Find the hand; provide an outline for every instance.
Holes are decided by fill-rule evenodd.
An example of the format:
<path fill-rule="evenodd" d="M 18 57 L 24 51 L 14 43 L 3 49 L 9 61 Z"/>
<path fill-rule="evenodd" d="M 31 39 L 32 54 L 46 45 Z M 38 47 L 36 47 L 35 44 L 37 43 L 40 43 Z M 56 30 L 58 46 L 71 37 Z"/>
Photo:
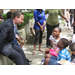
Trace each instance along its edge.
<path fill-rule="evenodd" d="M 44 30 L 42 25 L 41 27 L 41 31 L 43 31 Z"/>
<path fill-rule="evenodd" d="M 66 18 L 66 22 L 68 23 L 69 22 Z"/>
<path fill-rule="evenodd" d="M 20 35 L 20 39 L 23 40 L 21 37 Z"/>
<path fill-rule="evenodd" d="M 75 22 L 73 22 L 73 26 L 75 26 Z"/>

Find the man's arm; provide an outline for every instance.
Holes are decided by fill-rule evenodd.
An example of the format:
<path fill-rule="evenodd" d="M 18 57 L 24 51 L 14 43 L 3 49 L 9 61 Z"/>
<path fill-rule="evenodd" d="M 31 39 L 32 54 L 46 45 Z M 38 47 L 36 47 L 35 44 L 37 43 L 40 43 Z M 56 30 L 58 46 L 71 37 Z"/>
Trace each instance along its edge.
<path fill-rule="evenodd" d="M 0 32 L 0 48 L 1 48 L 6 38 L 10 33 L 10 27 L 7 25 L 3 27 L 1 27 Z M 1 25 L 2 25 L 2 24 L 1 23 Z"/>

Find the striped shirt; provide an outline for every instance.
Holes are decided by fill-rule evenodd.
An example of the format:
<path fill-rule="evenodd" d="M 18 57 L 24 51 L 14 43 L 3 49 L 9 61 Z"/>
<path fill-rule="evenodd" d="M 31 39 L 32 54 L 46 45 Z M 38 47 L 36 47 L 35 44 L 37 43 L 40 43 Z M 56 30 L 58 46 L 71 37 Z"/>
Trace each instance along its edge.
<path fill-rule="evenodd" d="M 59 51 L 59 52 L 58 56 L 57 61 L 64 60 L 70 61 L 71 63 L 71 57 L 69 53 L 66 48 L 64 49 Z"/>

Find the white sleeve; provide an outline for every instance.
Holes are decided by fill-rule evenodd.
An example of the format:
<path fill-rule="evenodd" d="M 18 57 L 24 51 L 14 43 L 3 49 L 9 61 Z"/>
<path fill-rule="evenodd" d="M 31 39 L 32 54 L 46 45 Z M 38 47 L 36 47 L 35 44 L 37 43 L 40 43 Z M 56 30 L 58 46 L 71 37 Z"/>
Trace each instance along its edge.
<path fill-rule="evenodd" d="M 52 40 L 52 35 L 50 35 L 49 40 Z"/>

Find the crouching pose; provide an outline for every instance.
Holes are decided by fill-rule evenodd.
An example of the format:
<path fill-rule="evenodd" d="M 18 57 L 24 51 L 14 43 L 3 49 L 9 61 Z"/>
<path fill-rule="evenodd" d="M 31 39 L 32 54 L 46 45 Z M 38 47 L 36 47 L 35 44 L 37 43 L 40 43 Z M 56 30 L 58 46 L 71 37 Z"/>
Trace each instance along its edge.
<path fill-rule="evenodd" d="M 21 12 L 17 11 L 19 12 L 14 12 L 13 17 L 13 19 L 9 19 L 3 22 L 0 26 L 0 53 L 6 56 L 10 59 L 17 65 L 29 65 L 29 64 L 24 53 L 22 49 L 18 47 L 15 43 L 12 42 L 14 38 L 15 29 L 14 31 L 15 25 L 21 25 L 19 24 L 23 23 L 24 16 Z"/>

